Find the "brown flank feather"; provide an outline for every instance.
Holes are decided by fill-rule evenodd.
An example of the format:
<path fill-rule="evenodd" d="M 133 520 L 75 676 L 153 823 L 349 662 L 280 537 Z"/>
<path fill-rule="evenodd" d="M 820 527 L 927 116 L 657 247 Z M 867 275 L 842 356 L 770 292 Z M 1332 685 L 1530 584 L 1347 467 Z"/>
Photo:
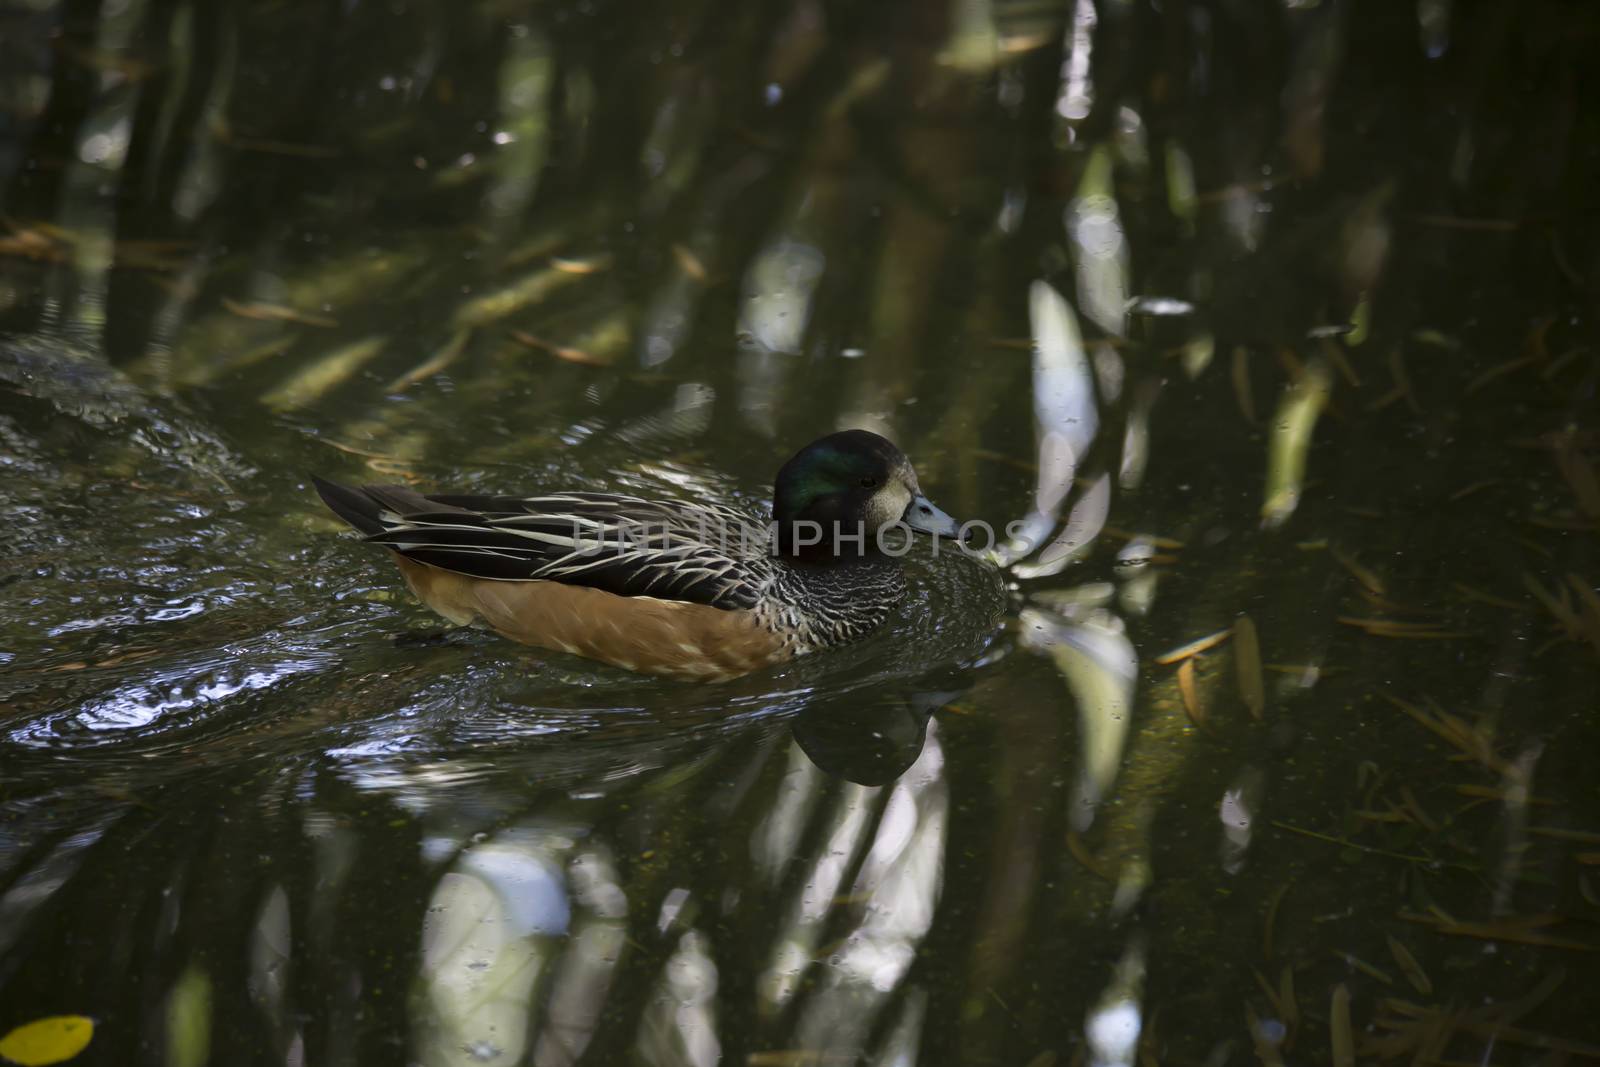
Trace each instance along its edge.
<path fill-rule="evenodd" d="M 396 553 L 395 559 L 413 592 L 428 606 L 452 622 L 462 626 L 479 620 L 512 641 L 607 662 L 625 669 L 706 682 L 723 681 L 792 657 L 793 647 L 758 623 L 754 612 L 641 596 L 622 596 L 592 588 L 544 580 L 508 581 L 476 578 L 411 560 Z"/>

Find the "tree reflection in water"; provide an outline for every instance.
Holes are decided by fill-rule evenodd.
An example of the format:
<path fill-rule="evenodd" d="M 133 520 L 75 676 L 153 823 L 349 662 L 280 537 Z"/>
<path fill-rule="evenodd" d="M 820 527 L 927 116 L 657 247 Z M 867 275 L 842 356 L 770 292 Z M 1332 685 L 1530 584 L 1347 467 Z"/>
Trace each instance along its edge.
<path fill-rule="evenodd" d="M 634 1049 L 646 1063 L 698 1065 L 717 1063 L 722 1049 L 719 967 L 729 967 L 754 984 L 758 1017 L 788 1023 L 772 1031 L 784 1046 L 851 1060 L 868 1048 L 886 1010 L 894 1012 L 883 1053 L 901 1055 L 916 1044 L 927 992 L 905 978 L 933 918 L 942 879 L 948 800 L 943 753 L 930 715 L 954 694 L 929 692 L 847 706 L 812 705 L 795 718 L 788 741 L 761 749 L 759 777 L 776 778 L 771 806 L 753 814 L 720 812 L 727 824 L 750 823 L 746 847 L 732 846 L 717 858 L 725 869 L 709 872 L 723 891 L 711 894 L 665 877 L 655 898 L 629 897 L 612 857 L 615 845 L 593 826 L 530 810 L 465 840 L 431 839 L 424 847 L 451 857 L 431 892 L 422 926 L 412 1051 L 426 1065 L 529 1060 L 542 1066 L 578 1063 L 600 1028 L 635 1027 Z M 742 924 L 738 911 L 758 904 L 776 914 L 759 938 L 718 945 L 710 929 Z M 619 966 L 627 974 L 636 1015 L 622 1013 L 610 1001 Z M 259 929 L 284 923 L 281 891 L 271 898 Z M 426 821 L 454 821 L 446 809 L 429 808 Z M 434 766 L 425 777 L 449 782 L 449 768 Z M 261 944 L 281 944 L 282 933 L 261 933 Z"/>

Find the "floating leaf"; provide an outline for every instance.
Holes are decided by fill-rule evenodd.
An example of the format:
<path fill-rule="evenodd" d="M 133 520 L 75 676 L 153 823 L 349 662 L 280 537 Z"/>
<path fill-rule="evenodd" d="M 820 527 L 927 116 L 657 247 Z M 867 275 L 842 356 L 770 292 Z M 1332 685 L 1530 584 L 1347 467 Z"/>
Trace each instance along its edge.
<path fill-rule="evenodd" d="M 211 1050 L 212 1006 L 212 985 L 208 973 L 192 962 L 182 973 L 168 992 L 166 1004 L 167 1067 L 201 1067 L 208 1062 Z"/>
<path fill-rule="evenodd" d="M 1022 639 L 1027 646 L 1051 656 L 1072 693 L 1078 708 L 1082 754 L 1071 817 L 1072 829 L 1083 834 L 1092 823 L 1097 805 L 1107 796 L 1119 770 L 1130 723 L 1132 699 L 1138 672 L 1138 657 L 1118 618 L 1103 611 L 1093 611 L 1082 622 L 1064 623 L 1037 609 L 1023 608 L 1020 617 Z"/>
<path fill-rule="evenodd" d="M 15 1028 L 0 1039 L 0 1057 L 23 1067 L 43 1067 L 73 1058 L 88 1045 L 93 1035 L 94 1019 L 80 1015 L 59 1015 L 42 1018 Z"/>
<path fill-rule="evenodd" d="M 1191 224 L 1197 212 L 1198 200 L 1192 162 L 1186 151 L 1175 143 L 1168 142 L 1165 155 L 1166 186 L 1168 191 L 1168 207 L 1173 216 Z"/>
<path fill-rule="evenodd" d="M 1119 337 L 1126 334 L 1126 309 L 1128 305 L 1129 252 L 1114 193 L 1112 154 L 1107 147 L 1101 146 L 1092 152 L 1073 200 L 1066 211 L 1064 222 L 1073 239 L 1076 266 L 1078 306 L 1084 316 L 1107 333 Z"/>
<path fill-rule="evenodd" d="M 301 368 L 263 396 L 262 403 L 279 410 L 302 407 L 315 402 L 356 375 L 361 368 L 382 352 L 387 343 L 387 338 L 374 335 L 338 348 L 320 357 L 308 366 Z"/>
<path fill-rule="evenodd" d="M 1353 1032 L 1350 1015 L 1350 995 L 1347 987 L 1341 982 L 1332 992 L 1329 1015 L 1331 1054 L 1334 1067 L 1354 1067 L 1355 1061 Z"/>
<path fill-rule="evenodd" d="M 1252 717 L 1258 721 L 1262 719 L 1265 705 L 1265 696 L 1259 640 L 1256 627 L 1248 615 L 1242 615 L 1236 620 L 1233 630 L 1235 637 L 1234 651 L 1236 680 L 1241 698 Z"/>
<path fill-rule="evenodd" d="M 1179 667 L 1177 678 L 1180 695 L 1187 715 L 1197 727 L 1203 727 L 1205 723 L 1204 709 L 1199 697 L 1195 676 L 1194 658 L 1183 659 Z"/>
<path fill-rule="evenodd" d="M 1232 628 L 1222 630 L 1186 643 L 1154 658 L 1156 664 L 1167 665 L 1191 658 L 1223 642 L 1235 634 Z"/>
<path fill-rule="evenodd" d="M 551 295 L 586 276 L 550 267 L 545 267 L 534 271 L 493 292 L 474 298 L 458 308 L 454 317 L 454 325 L 458 330 L 484 326 L 499 321 L 524 308 L 540 304 Z"/>
<path fill-rule="evenodd" d="M 1264 525 L 1272 529 L 1283 525 L 1294 512 L 1303 488 L 1307 457 L 1316 423 L 1328 399 L 1331 386 L 1329 371 L 1319 359 L 1306 364 L 1298 380 L 1286 390 L 1278 408 L 1270 441 L 1265 500 L 1262 509 Z"/>

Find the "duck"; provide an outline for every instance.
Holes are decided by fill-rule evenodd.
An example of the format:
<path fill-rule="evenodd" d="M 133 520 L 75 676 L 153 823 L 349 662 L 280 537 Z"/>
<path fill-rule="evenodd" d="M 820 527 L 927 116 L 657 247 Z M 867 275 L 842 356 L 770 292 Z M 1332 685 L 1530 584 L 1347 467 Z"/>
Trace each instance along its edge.
<path fill-rule="evenodd" d="M 961 541 L 961 525 L 928 500 L 906 455 L 888 439 L 867 430 L 849 429 L 815 439 L 782 464 L 774 480 L 770 524 L 740 509 L 714 502 L 653 499 L 618 493 L 575 491 L 525 497 L 422 493 L 401 484 L 344 485 L 313 476 L 312 483 L 325 505 L 371 543 L 389 549 L 412 593 L 453 625 L 487 627 L 510 641 L 594 660 L 636 672 L 695 682 L 720 682 L 856 640 L 880 626 L 908 590 L 899 561 L 917 533 Z"/>

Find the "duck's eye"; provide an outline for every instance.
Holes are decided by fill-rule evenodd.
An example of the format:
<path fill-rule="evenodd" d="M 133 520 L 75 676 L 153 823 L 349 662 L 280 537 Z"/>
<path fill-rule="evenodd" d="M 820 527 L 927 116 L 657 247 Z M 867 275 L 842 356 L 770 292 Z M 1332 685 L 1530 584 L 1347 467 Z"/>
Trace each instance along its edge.
<path fill-rule="evenodd" d="M 869 488 L 875 487 L 878 483 L 876 478 L 871 476 L 866 476 L 861 478 L 859 483 L 862 487 Z"/>

